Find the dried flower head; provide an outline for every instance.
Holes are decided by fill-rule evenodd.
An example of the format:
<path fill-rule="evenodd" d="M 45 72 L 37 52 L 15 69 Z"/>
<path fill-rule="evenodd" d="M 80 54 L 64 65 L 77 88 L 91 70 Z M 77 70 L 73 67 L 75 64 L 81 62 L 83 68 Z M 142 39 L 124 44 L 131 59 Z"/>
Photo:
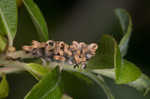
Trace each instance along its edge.
<path fill-rule="evenodd" d="M 73 41 L 71 45 L 69 45 L 62 41 L 57 41 L 49 40 L 46 42 L 40 42 L 33 40 L 31 46 L 23 46 L 23 50 L 32 54 L 33 56 L 41 58 L 45 60 L 46 61 L 63 62 L 76 66 L 80 65 L 81 63 L 82 67 L 86 67 L 86 65 L 87 61 L 93 57 L 96 53 L 96 51 L 98 47 L 99 46 L 95 43 L 89 44 L 89 45 L 83 42 L 81 42 Z"/>

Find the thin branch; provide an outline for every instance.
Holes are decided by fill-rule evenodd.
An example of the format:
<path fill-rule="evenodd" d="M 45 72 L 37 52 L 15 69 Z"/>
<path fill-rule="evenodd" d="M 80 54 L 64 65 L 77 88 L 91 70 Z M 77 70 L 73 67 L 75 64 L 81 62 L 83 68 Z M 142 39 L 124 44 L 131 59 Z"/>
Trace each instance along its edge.
<path fill-rule="evenodd" d="M 26 69 L 24 68 L 25 66 L 27 64 L 22 62 L 9 60 L 5 57 L 7 56 L 1 55 L 0 58 L 0 62 L 1 66 L 6 66 L 2 68 L 0 68 L 0 73 L 7 73 L 5 74 L 10 73 L 21 71 L 24 71 Z"/>
<path fill-rule="evenodd" d="M 7 74 L 17 72 L 24 71 L 24 69 L 22 68 L 9 67 L 2 67 L 4 68 L 0 68 L 0 73 L 4 73 Z"/>
<path fill-rule="evenodd" d="M 21 50 L 19 51 L 13 52 L 9 52 L 5 55 L 9 58 L 14 59 L 22 58 L 20 59 L 30 58 L 34 58 L 33 55 L 32 55 Z"/>

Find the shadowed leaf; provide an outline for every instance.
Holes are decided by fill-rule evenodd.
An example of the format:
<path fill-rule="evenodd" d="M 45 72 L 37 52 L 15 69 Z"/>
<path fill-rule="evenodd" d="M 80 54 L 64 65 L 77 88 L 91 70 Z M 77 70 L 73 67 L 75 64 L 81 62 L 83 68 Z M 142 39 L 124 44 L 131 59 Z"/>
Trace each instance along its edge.
<path fill-rule="evenodd" d="M 115 48 L 116 42 L 113 37 L 112 37 L 108 35 L 104 35 L 101 39 L 99 43 L 98 44 L 99 46 L 97 52 L 96 50 L 96 55 L 91 59 L 89 61 L 87 65 L 87 68 L 93 69 L 100 68 L 113 68 L 114 64 L 114 60 Z"/>
<path fill-rule="evenodd" d="M 122 34 L 122 38 L 119 44 L 119 46 L 122 56 L 125 56 L 127 52 L 128 46 L 128 45 L 130 38 L 132 30 L 132 21 L 130 16 L 126 10 L 118 8 L 118 9 L 115 10 L 115 13 L 119 20 L 121 26 L 122 32 L 121 36 Z"/>
<path fill-rule="evenodd" d="M 36 4 L 35 4 L 33 0 L 23 0 L 23 2 L 26 8 L 30 15 L 35 26 L 39 35 L 41 41 L 47 41 L 48 39 L 48 30 L 47 25 L 43 16 L 40 10 Z"/>
<path fill-rule="evenodd" d="M 69 76 L 74 76 L 78 78 L 80 80 L 85 81 L 83 82 L 89 86 L 92 86 L 96 84 L 97 84 L 99 88 L 102 88 L 105 93 L 107 97 L 107 99 L 114 99 L 114 97 L 109 89 L 105 83 L 102 77 L 101 76 L 97 76 L 91 73 L 92 72 L 82 71 L 70 70 L 66 70 L 62 73 L 65 74 L 69 75 L 67 76 L 71 75 Z M 97 90 L 100 92 L 97 92 L 97 94 L 98 96 L 96 97 L 100 96 L 101 91 Z M 64 87 L 66 85 L 67 86 L 66 82 L 65 84 L 64 82 Z M 73 98 L 75 98 L 74 96 Z"/>

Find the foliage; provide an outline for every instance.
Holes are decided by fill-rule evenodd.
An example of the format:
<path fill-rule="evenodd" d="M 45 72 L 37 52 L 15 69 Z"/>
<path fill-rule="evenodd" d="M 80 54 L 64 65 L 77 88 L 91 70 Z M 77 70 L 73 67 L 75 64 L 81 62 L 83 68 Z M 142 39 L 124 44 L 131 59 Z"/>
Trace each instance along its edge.
<path fill-rule="evenodd" d="M 92 86 L 96 83 L 99 87 L 97 88 L 102 88 L 108 99 L 115 99 L 105 82 L 101 75 L 111 78 L 115 80 L 116 84 L 126 84 L 139 90 L 144 91 L 146 95 L 150 88 L 150 79 L 145 74 L 144 75 L 136 65 L 129 61 L 123 58 L 127 52 L 128 46 L 128 42 L 129 42 L 132 30 L 132 22 L 131 17 L 126 10 L 122 9 L 116 8 L 115 13 L 120 23 L 122 31 L 120 34 L 121 39 L 120 42 L 116 42 L 115 38 L 109 35 L 105 35 L 101 37 L 100 41 L 98 42 L 99 46 L 95 56 L 87 63 L 87 67 L 85 70 L 78 68 L 72 68 L 74 67 L 69 65 L 51 63 L 43 66 L 35 61 L 28 63 L 23 61 L 19 61 L 16 59 L 20 58 L 24 59 L 24 57 L 27 58 L 27 53 L 11 50 L 10 49 L 13 45 L 13 41 L 15 37 L 17 29 L 17 9 L 16 0 L 0 0 L 0 54 L 0 66 L 2 66 L 0 69 L 0 73 L 10 73 L 20 71 L 27 71 L 37 79 L 38 81 L 28 93 L 24 99 L 61 99 L 64 93 L 67 92 L 68 93 L 64 85 L 68 83 L 65 81 L 68 76 L 77 78 L 83 81 L 85 85 Z M 36 4 L 33 0 L 23 0 L 23 3 L 30 15 L 39 35 L 40 41 L 44 41 L 48 40 L 48 29 L 44 18 L 40 10 Z M 0 98 L 4 98 L 8 96 L 9 89 L 7 81 L 5 75 L 2 75 L 2 79 L 0 83 Z M 8 56 L 13 55 L 13 60 L 8 60 Z M 100 90 L 98 90 L 98 97 L 101 94 Z"/>
<path fill-rule="evenodd" d="M 6 75 L 5 74 L 1 74 L 2 78 L 1 82 L 0 83 L 0 89 L 4 89 L 2 90 L 0 90 L 0 98 L 6 98 L 8 96 L 9 88 L 8 83 L 6 79 Z"/>

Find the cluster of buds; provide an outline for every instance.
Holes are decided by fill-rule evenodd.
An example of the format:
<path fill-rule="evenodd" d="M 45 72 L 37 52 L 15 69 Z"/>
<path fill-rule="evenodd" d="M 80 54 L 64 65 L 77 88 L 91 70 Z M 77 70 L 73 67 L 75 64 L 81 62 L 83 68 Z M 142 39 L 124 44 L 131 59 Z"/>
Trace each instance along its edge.
<path fill-rule="evenodd" d="M 73 41 L 71 45 L 69 45 L 65 43 L 62 41 L 57 41 L 49 40 L 46 42 L 39 42 L 34 40 L 33 42 L 32 40 L 32 45 L 30 46 L 23 46 L 23 50 L 26 52 L 31 53 L 33 56 L 44 59 L 46 61 L 59 62 L 63 62 L 67 63 L 71 65 L 74 65 L 75 67 L 80 65 L 81 64 L 83 68 L 87 66 L 86 65 L 87 61 L 93 57 L 96 53 L 96 51 L 98 47 L 99 46 L 95 43 L 89 44 L 89 45 L 83 42 L 81 42 Z"/>

